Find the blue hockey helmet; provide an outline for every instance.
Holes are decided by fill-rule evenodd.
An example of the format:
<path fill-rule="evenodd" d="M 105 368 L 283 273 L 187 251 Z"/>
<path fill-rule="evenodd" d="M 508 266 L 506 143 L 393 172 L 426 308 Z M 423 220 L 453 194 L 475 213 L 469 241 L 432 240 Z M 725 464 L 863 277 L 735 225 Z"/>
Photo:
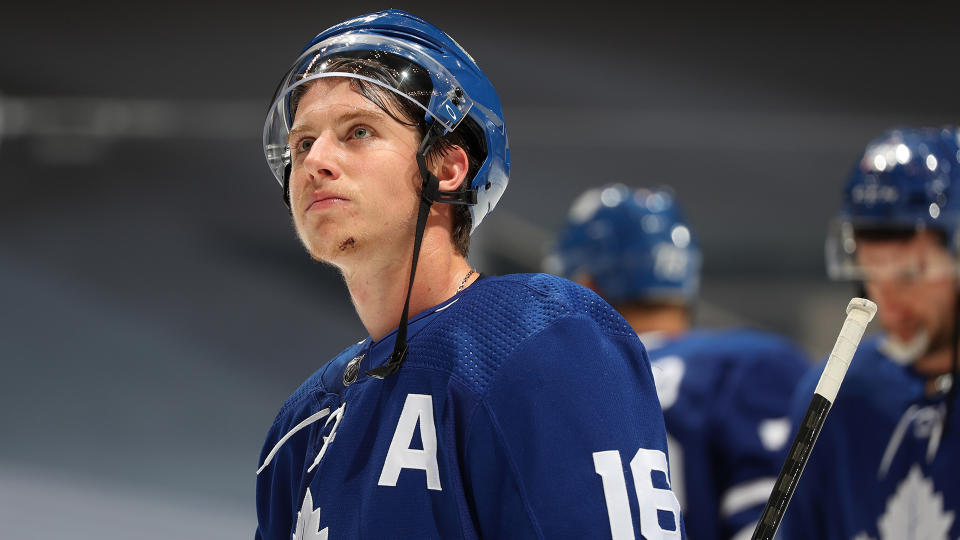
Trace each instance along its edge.
<path fill-rule="evenodd" d="M 614 184 L 586 191 L 571 205 L 566 224 L 551 253 L 544 261 L 544 270 L 575 280 L 588 279 L 611 305 L 633 301 L 690 303 L 698 295 L 702 254 L 672 193 L 663 189 L 633 189 L 621 184 Z"/>
<path fill-rule="evenodd" d="M 960 131 L 953 127 L 939 128 L 899 128 L 888 131 L 868 144 L 863 154 L 853 168 L 844 187 L 842 208 L 839 216 L 831 226 L 826 243 L 826 256 L 829 276 L 835 279 L 863 279 L 864 275 L 856 260 L 856 231 L 865 229 L 902 231 L 930 229 L 942 232 L 953 255 L 958 253 L 960 221 Z"/>
<path fill-rule="evenodd" d="M 475 203 L 470 206 L 473 231 L 496 205 L 508 183 L 510 162 L 508 144 L 500 101 L 495 89 L 470 55 L 447 34 L 424 20 L 399 10 L 387 10 L 350 19 L 323 31 L 310 42 L 281 80 L 267 115 L 263 132 L 263 145 L 267 162 L 286 193 L 290 152 L 287 142 L 295 111 L 291 109 L 291 91 L 302 85 L 324 77 L 348 77 L 379 86 L 411 101 L 423 110 L 425 120 L 432 128 L 439 123 L 441 135 L 452 131 L 462 125 L 478 133 L 482 162 L 467 191 L 475 192 Z M 390 73 L 389 77 L 374 78 L 359 71 L 332 71 L 339 58 L 384 63 Z M 408 84 L 408 80 L 428 78 L 428 88 Z"/>

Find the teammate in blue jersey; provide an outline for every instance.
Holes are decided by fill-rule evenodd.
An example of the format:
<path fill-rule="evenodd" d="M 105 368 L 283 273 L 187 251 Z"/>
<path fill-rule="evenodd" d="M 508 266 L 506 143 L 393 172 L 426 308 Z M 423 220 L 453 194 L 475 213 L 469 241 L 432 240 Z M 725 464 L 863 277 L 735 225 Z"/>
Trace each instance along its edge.
<path fill-rule="evenodd" d="M 781 530 L 786 539 L 887 540 L 916 539 L 960 539 L 960 419 L 953 385 L 957 346 L 957 247 L 960 240 L 960 133 L 955 129 L 904 129 L 891 130 L 869 144 L 845 184 L 842 210 L 827 239 L 828 270 L 832 278 L 862 281 L 868 297 L 876 303 L 883 332 L 861 342 L 784 518 Z M 795 395 L 794 418 L 802 418 L 822 368 L 810 373 Z"/>
<path fill-rule="evenodd" d="M 701 260 L 699 248 L 671 193 L 664 190 L 631 189 L 621 185 L 611 185 L 586 191 L 571 207 L 568 221 L 545 265 L 546 269 L 578 281 L 595 290 L 618 309 L 639 334 L 650 355 L 668 434 L 672 484 L 682 506 L 687 533 L 692 540 L 749 538 L 782 464 L 782 455 L 790 430 L 787 415 L 790 393 L 808 365 L 805 355 L 785 339 L 753 330 L 690 330 L 692 306 L 697 298 Z"/>
<path fill-rule="evenodd" d="M 549 275 L 479 276 L 465 261 L 471 233 L 491 211 L 508 184 L 509 153 L 498 95 L 472 58 L 446 34 L 419 18 L 393 9 L 348 20 L 321 33 L 305 48 L 281 82 L 266 121 L 263 140 L 268 162 L 281 185 L 298 235 L 311 257 L 339 268 L 368 336 L 321 367 L 282 405 L 264 444 L 257 473 L 258 538 L 273 540 L 336 538 L 684 538 L 679 505 L 669 485 L 664 425 L 646 352 L 624 319 L 590 290 Z"/>

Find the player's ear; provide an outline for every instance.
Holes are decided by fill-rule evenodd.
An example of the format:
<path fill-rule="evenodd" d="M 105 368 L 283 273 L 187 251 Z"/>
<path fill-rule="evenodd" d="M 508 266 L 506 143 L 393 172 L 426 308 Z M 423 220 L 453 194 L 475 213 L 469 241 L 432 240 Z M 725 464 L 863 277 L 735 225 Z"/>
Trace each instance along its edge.
<path fill-rule="evenodd" d="M 468 172 L 469 162 L 466 152 L 460 146 L 454 145 L 445 149 L 439 157 L 435 173 L 439 181 L 439 189 L 442 191 L 457 191 L 461 186 Z"/>

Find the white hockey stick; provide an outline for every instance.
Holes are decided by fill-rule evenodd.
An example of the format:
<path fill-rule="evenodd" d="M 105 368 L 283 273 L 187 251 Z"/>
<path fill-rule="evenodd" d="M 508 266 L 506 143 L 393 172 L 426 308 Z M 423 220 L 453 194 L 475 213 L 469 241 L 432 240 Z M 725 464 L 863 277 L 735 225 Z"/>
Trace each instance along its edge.
<path fill-rule="evenodd" d="M 794 438 L 786 460 L 781 470 L 751 540 L 772 540 L 779 526 L 815 443 L 868 323 L 872 320 L 877 310 L 876 304 L 864 298 L 853 298 L 847 306 L 847 316 L 815 390 L 814 395 Z"/>

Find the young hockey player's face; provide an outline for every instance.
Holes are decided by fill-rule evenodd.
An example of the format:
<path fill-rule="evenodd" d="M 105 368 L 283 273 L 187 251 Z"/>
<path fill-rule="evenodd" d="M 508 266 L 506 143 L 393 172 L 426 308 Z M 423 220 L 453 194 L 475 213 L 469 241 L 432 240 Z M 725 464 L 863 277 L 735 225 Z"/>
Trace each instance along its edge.
<path fill-rule="evenodd" d="M 907 240 L 857 241 L 857 257 L 859 265 L 864 269 L 867 295 L 878 304 L 878 315 L 885 330 L 894 338 L 905 343 L 924 335 L 929 339 L 928 352 L 950 345 L 954 305 L 954 276 L 955 268 L 953 259 L 936 235 L 929 231 L 921 231 Z"/>
<path fill-rule="evenodd" d="M 407 248 L 415 226 L 419 172 L 415 159 L 419 138 L 417 130 L 393 119 L 355 89 L 348 78 L 334 77 L 315 81 L 299 102 L 288 140 L 291 151 L 290 202 L 294 224 L 302 242 L 314 258 L 337 265 L 373 246 L 382 254 L 384 246 L 400 246 Z"/>

